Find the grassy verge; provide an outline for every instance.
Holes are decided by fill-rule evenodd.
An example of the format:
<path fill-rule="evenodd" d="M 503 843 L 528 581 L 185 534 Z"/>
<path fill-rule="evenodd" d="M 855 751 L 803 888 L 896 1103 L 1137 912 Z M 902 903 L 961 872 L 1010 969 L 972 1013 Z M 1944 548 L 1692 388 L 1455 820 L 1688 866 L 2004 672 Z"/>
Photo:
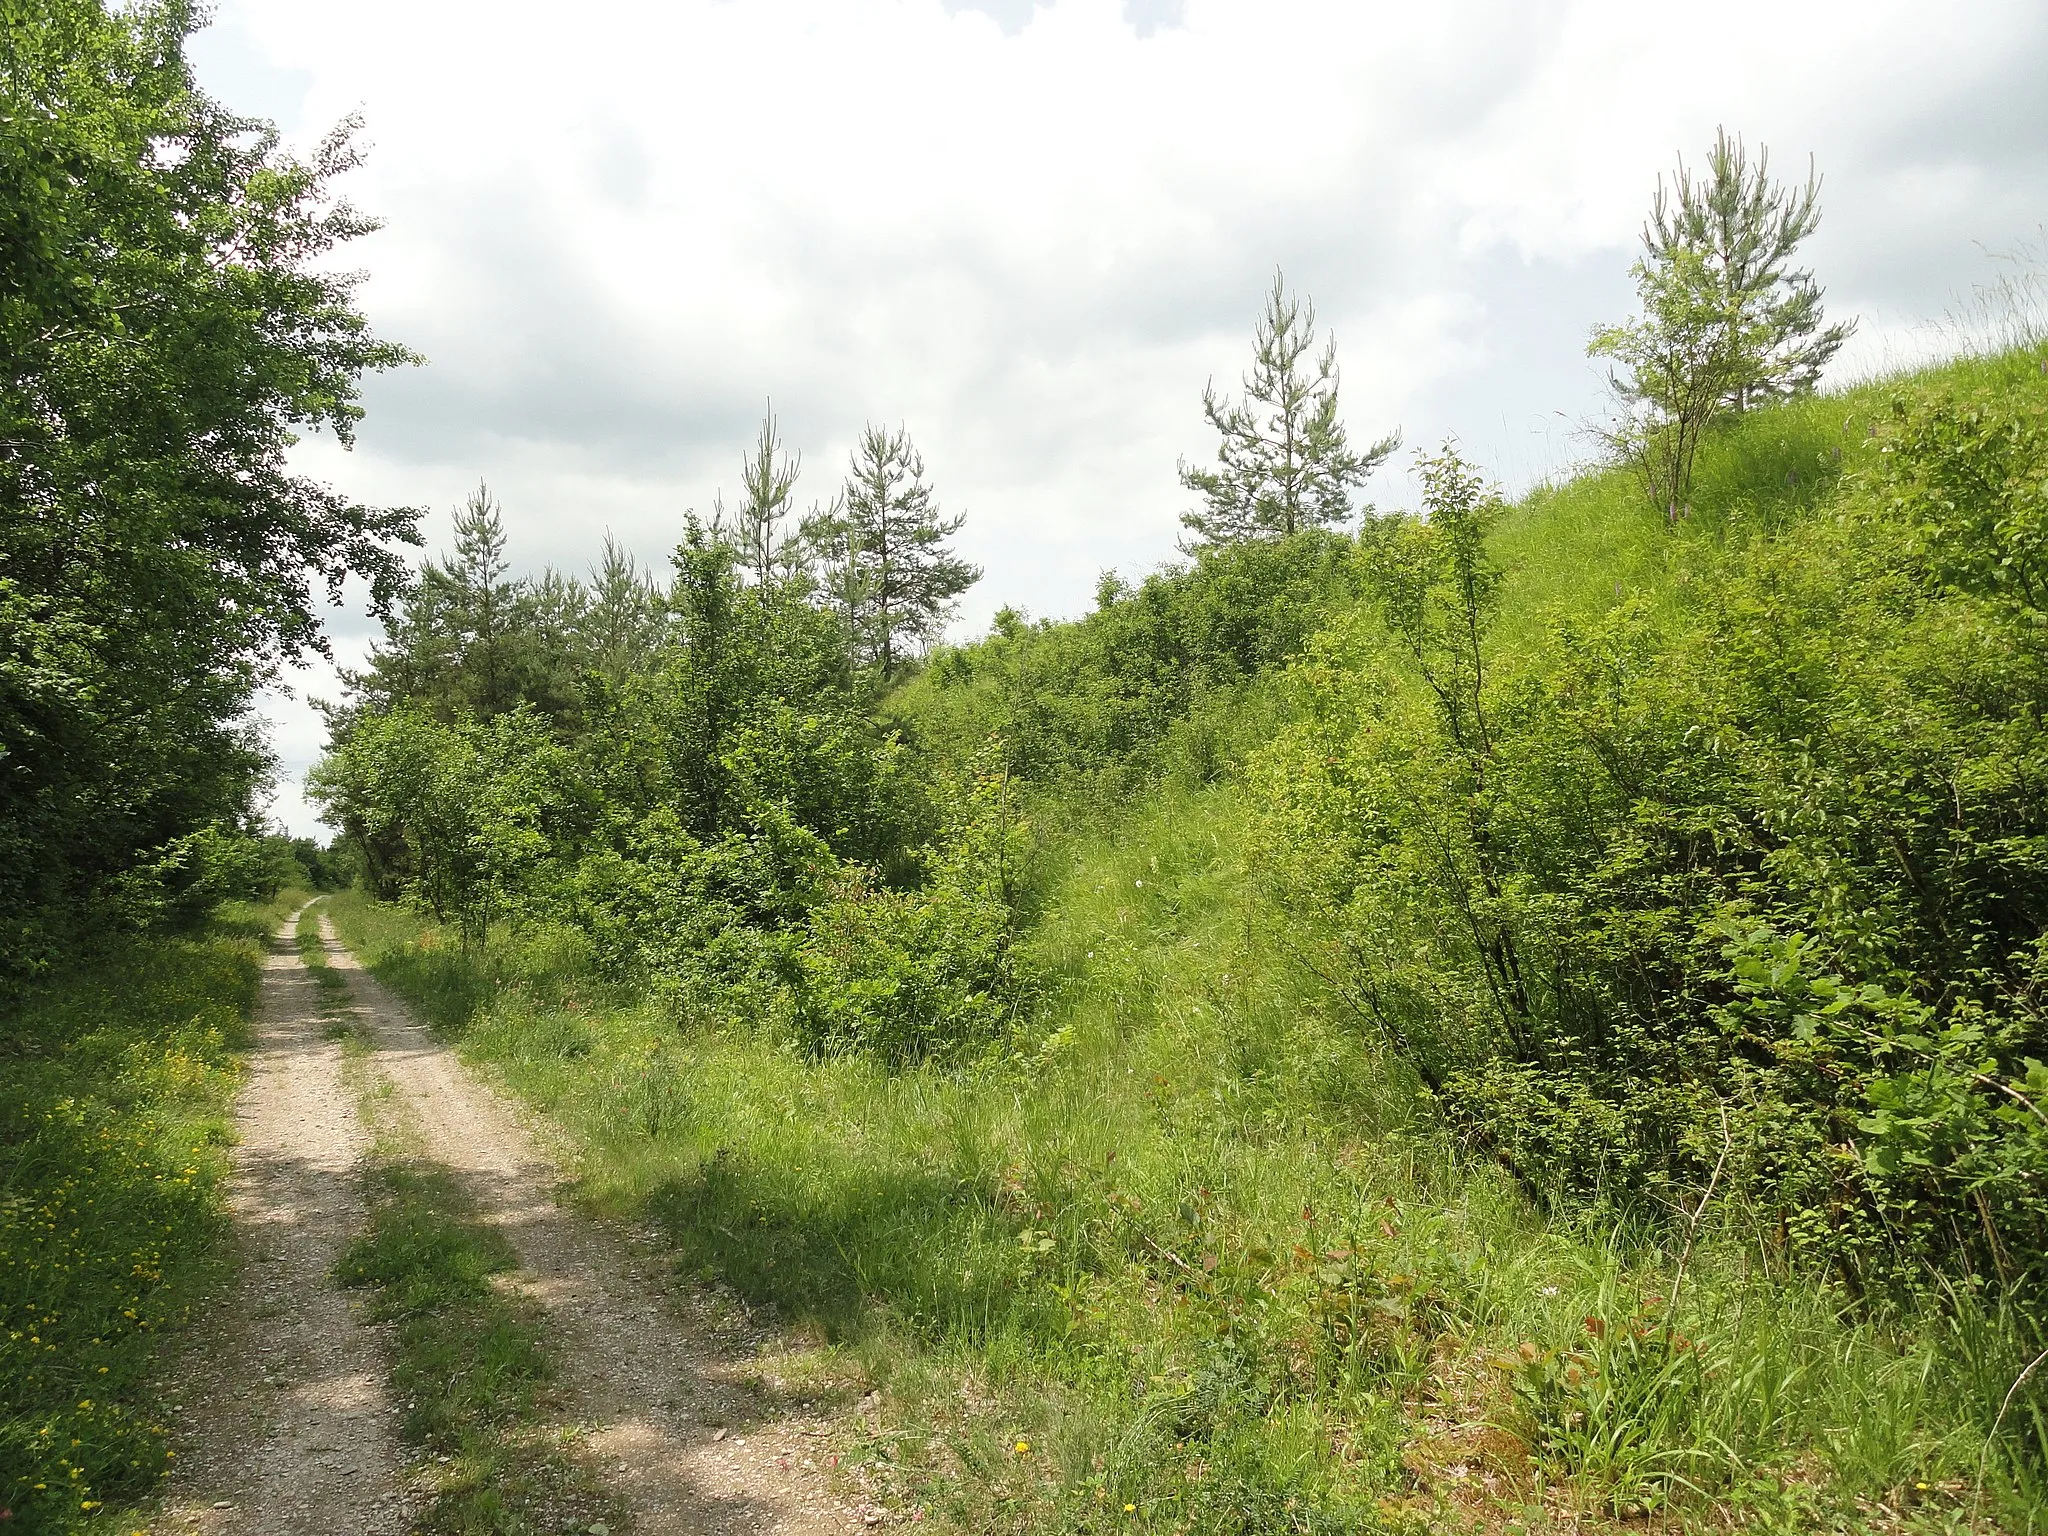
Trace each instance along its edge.
<path fill-rule="evenodd" d="M 685 1272 L 719 1279 L 844 1346 L 888 1391 L 865 1463 L 883 1497 L 961 1530 L 1223 1532 L 1622 1528 L 1640 1523 L 1863 1531 L 2044 1528 L 2034 1471 L 1986 1453 L 1986 1429 L 2019 1362 L 1997 1321 L 1869 1320 L 1826 1287 L 1756 1269 L 1739 1240 L 1739 1212 L 1691 1258 L 1681 1317 L 1664 1315 L 1674 1275 L 1658 1248 L 1592 1224 L 1545 1219 L 1500 1175 L 1459 1158 L 1317 984 L 1286 962 L 1286 923 L 1251 900 L 1239 860 L 1241 806 L 1224 788 L 1169 796 L 1111 836 L 1074 844 L 1036 945 L 1060 992 L 1039 1036 L 970 1070 L 889 1073 L 862 1059 L 812 1060 L 746 1028 L 687 1033 L 654 1004 L 621 997 L 578 969 L 570 939 L 540 933 L 469 958 L 406 913 L 344 895 L 333 912 L 348 941 L 480 1061 L 576 1135 L 588 1199 L 663 1228 Z"/>
<path fill-rule="evenodd" d="M 201 935 L 185 938 L 118 938 L 68 971 L 45 978 L 0 1020 L 0 1504 L 14 1528 L 57 1531 L 105 1525 L 108 1508 L 146 1495 L 171 1456 L 148 1386 L 163 1337 L 181 1325 L 216 1264 L 236 1059 L 257 994 L 264 939 L 303 896 L 289 892 L 267 906 L 230 905 Z"/>

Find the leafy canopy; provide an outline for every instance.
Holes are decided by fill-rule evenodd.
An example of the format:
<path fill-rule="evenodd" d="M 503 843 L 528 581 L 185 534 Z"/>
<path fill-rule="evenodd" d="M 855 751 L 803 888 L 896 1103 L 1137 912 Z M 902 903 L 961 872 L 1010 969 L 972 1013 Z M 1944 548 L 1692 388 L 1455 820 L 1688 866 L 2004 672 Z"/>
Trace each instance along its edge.
<path fill-rule="evenodd" d="M 295 432 L 324 429 L 352 441 L 362 374 L 411 360 L 407 351 L 372 337 L 331 254 L 376 226 L 335 195 L 334 183 L 360 159 L 347 120 L 304 161 L 280 150 L 274 129 L 228 113 L 194 87 L 183 48 L 197 15 L 179 0 L 109 9 L 95 0 L 23 0 L 0 17 L 0 484 L 0 913 L 0 970 L 20 964 L 91 906 L 119 905 L 122 882 L 177 854 L 177 843 L 211 824 L 245 818 L 268 761 L 246 713 L 256 689 L 281 660 L 322 648 L 315 591 L 337 598 L 348 575 L 367 577 L 375 602 L 393 597 L 404 573 L 388 542 L 415 538 L 415 512 L 361 506 L 287 467 Z"/>

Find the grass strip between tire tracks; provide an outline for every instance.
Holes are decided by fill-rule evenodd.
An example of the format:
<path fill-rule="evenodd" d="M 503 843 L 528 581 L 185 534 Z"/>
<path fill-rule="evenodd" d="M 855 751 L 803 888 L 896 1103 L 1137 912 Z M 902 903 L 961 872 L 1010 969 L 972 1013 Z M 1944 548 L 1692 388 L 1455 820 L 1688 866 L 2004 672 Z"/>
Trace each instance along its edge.
<path fill-rule="evenodd" d="M 348 1067 L 379 1140 L 366 1179 L 367 1228 L 338 1261 L 336 1279 L 345 1286 L 375 1289 L 370 1316 L 393 1325 L 392 1389 L 403 1410 L 400 1433 L 427 1458 L 420 1469 L 429 1499 L 411 1529 L 436 1536 L 520 1536 L 565 1532 L 604 1536 L 627 1529 L 624 1506 L 566 1452 L 567 1435 L 547 1422 L 553 1367 L 545 1344 L 541 1306 L 505 1280 L 519 1267 L 516 1253 L 502 1233 L 478 1217 L 471 1199 L 451 1171 L 409 1152 L 389 1110 L 390 1084 L 369 1068 L 370 1042 L 363 1028 L 336 1020 Z M 315 911 L 307 911 L 299 927 L 300 952 L 337 1012 L 346 1005 L 347 980 L 326 963 Z"/>
<path fill-rule="evenodd" d="M 371 1212 L 367 1231 L 345 1253 L 337 1275 L 343 1284 L 376 1289 L 372 1316 L 394 1324 L 393 1388 L 404 1408 L 401 1433 L 430 1457 L 431 1498 L 414 1527 L 422 1532 L 519 1536 L 531 1532 L 607 1532 L 625 1529 L 621 1508 L 565 1452 L 559 1435 L 542 1422 L 552 1367 L 543 1342 L 539 1306 L 498 1281 L 516 1268 L 516 1257 L 501 1233 L 475 1219 L 467 1197 L 449 1172 L 419 1159 L 380 1158 L 367 1175 Z"/>

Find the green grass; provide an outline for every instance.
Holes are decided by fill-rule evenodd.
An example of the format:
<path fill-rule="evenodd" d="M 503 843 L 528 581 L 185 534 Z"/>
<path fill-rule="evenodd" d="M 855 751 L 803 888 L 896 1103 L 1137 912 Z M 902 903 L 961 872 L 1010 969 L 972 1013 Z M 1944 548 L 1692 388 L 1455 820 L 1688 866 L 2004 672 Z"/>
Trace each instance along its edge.
<path fill-rule="evenodd" d="M 1513 507 L 1494 538 L 1494 553 L 1508 573 L 1497 635 L 1506 646 L 1530 642 L 1555 618 L 1590 618 L 1631 597 L 1680 608 L 1690 600 L 1694 582 L 1706 578 L 1725 539 L 1782 525 L 1821 506 L 1843 477 L 1870 466 L 1883 443 L 1871 433 L 1901 393 L 1988 383 L 2013 365 L 2007 357 L 1971 359 L 1781 405 L 1723 425 L 1702 445 L 1690 515 L 1673 528 L 1624 469 L 1595 469 L 1532 492 Z"/>
<path fill-rule="evenodd" d="M 861 1057 L 813 1059 L 763 1025 L 701 1028 L 592 976 L 574 934 L 499 934 L 476 956 L 407 913 L 344 894 L 332 904 L 342 935 L 461 1048 L 572 1133 L 587 1201 L 663 1230 L 683 1274 L 720 1280 L 821 1336 L 885 1388 L 883 1421 L 863 1453 L 895 1501 L 958 1531 L 1215 1533 L 1739 1526 L 1765 1531 L 2048 1531 L 2042 1426 L 2010 1421 L 1987 1443 L 2029 1331 L 1962 1299 L 1942 1312 L 1879 1314 L 1821 1278 L 1768 1268 L 1739 1208 L 1715 1207 L 1672 1316 L 1673 1236 L 1588 1210 L 1548 1212 L 1437 1129 L 1419 1092 L 1298 954 L 1301 914 L 1270 909 L 1247 869 L 1247 808 L 1229 782 L 1191 789 L 1171 781 L 1113 813 L 1078 796 L 1041 808 L 1050 885 L 1030 946 L 1052 994 L 1026 1032 L 971 1066 L 891 1072 Z M 1874 451 L 1868 429 L 1897 390 L 1997 377 L 1993 358 L 1756 413 L 1706 445 L 1691 515 L 1672 529 L 1622 473 L 1596 472 L 1529 496 L 1503 520 L 1495 551 L 1509 572 L 1498 634 L 1508 647 L 1631 598 L 1682 610 L 1730 541 L 1807 514 Z M 1262 735 L 1286 705 L 1286 688 L 1252 685 Z"/>
<path fill-rule="evenodd" d="M 540 1423 L 551 1365 L 542 1341 L 541 1307 L 495 1282 L 517 1267 L 513 1251 L 501 1232 L 475 1219 L 471 1205 L 449 1172 L 418 1160 L 385 1156 L 369 1174 L 372 1214 L 367 1230 L 342 1259 L 338 1276 L 345 1284 L 376 1289 L 375 1316 L 395 1324 L 394 1392 L 407 1407 L 401 1426 L 406 1438 L 429 1455 L 434 1494 L 414 1529 L 457 1536 L 521 1536 L 530 1532 L 584 1531 L 600 1526 L 623 1529 L 619 1502 L 603 1493 Z"/>
<path fill-rule="evenodd" d="M 320 930 L 322 903 L 316 899 L 301 912 L 295 924 L 294 941 L 300 958 L 320 989 L 322 1012 L 336 1017 L 349 1004 L 349 990 L 346 978 L 328 962 Z"/>
<path fill-rule="evenodd" d="M 0 1018 L 0 1502 L 18 1529 L 56 1531 L 103 1526 L 109 1508 L 147 1495 L 170 1456 L 151 1384 L 164 1340 L 179 1328 L 217 1269 L 231 1097 L 259 980 L 263 941 L 301 896 L 289 892 L 267 906 L 230 905 L 203 934 L 188 938 L 117 937 L 64 971 L 43 977 Z"/>
<path fill-rule="evenodd" d="M 1988 1393 L 2018 1369 L 1996 1328 L 1981 1330 L 1979 1380 L 1953 1327 L 1858 1321 L 1846 1296 L 1752 1270 L 1732 1241 L 1695 1257 L 1676 1351 L 1663 1343 L 1655 1301 L 1671 1280 L 1655 1249 L 1541 1216 L 1503 1176 L 1459 1157 L 1314 981 L 1287 962 L 1287 923 L 1252 899 L 1240 860 L 1242 808 L 1228 787 L 1170 795 L 1108 836 L 1069 846 L 1036 946 L 1060 991 L 1039 1033 L 973 1070 L 888 1073 L 861 1059 L 808 1060 L 767 1035 L 692 1033 L 565 966 L 559 939 L 530 952 L 501 936 L 484 962 L 468 959 L 406 914 L 347 894 L 334 903 L 343 935 L 480 1061 L 576 1135 L 586 1199 L 661 1227 L 685 1274 L 717 1278 L 829 1338 L 886 1387 L 886 1424 L 870 1448 L 903 1502 L 962 1530 L 1243 1531 L 1440 1529 L 1468 1517 L 1529 1527 L 1672 1508 L 1784 1530 L 1959 1529 L 1973 1498 Z M 1990 1506 L 2016 1531 L 2036 1518 L 1994 1478 Z"/>

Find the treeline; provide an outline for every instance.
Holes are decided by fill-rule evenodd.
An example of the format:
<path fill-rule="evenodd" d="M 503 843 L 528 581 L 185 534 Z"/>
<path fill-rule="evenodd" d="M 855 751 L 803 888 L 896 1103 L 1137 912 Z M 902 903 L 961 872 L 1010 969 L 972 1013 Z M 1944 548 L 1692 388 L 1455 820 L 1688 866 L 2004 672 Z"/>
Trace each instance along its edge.
<path fill-rule="evenodd" d="M 947 547 L 961 519 L 944 517 L 906 434 L 870 428 L 854 452 L 843 493 L 799 520 L 790 512 L 797 465 L 781 454 L 771 416 L 742 476 L 747 496 L 731 517 L 690 518 L 663 583 L 609 543 L 588 578 L 511 576 L 501 512 L 481 489 L 457 519 L 452 556 L 424 567 L 392 613 L 383 642 L 332 717 L 333 745 L 309 786 L 360 859 L 372 893 L 415 900 L 477 944 L 499 920 L 572 932 L 610 976 L 657 987 L 683 1010 L 715 1017 L 775 1015 L 816 1045 L 860 1043 L 909 1060 L 985 1038 L 1020 1007 L 1026 988 L 1011 959 L 1022 899 L 1023 828 L 999 757 L 984 753 L 964 775 L 932 778 L 876 718 L 875 702 L 945 622 L 951 600 L 980 574 Z"/>

